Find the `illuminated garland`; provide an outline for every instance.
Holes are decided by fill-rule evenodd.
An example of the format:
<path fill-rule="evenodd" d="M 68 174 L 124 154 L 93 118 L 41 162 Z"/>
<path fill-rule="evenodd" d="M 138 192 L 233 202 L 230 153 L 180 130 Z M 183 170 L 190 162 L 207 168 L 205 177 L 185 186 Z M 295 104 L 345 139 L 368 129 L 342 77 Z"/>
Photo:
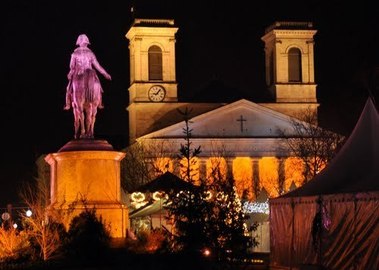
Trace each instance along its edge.
<path fill-rule="evenodd" d="M 137 202 L 139 203 L 145 201 L 145 195 L 143 193 L 139 192 L 134 192 L 131 194 L 131 198 L 133 202 Z"/>
<path fill-rule="evenodd" d="M 256 202 L 245 202 L 243 205 L 243 210 L 246 214 L 257 213 L 269 214 L 269 206 L 268 201 L 262 203 Z"/>
<path fill-rule="evenodd" d="M 168 195 L 163 192 L 157 191 L 153 193 L 153 196 L 152 196 L 155 201 L 157 201 L 161 199 L 166 199 L 166 200 L 168 199 Z"/>
<path fill-rule="evenodd" d="M 148 201 L 145 201 L 141 202 L 132 202 L 131 204 L 135 209 L 139 209 L 140 208 L 148 203 Z"/>
<path fill-rule="evenodd" d="M 207 201 L 210 201 L 211 200 L 213 196 L 211 192 L 210 191 L 206 191 L 203 199 Z"/>

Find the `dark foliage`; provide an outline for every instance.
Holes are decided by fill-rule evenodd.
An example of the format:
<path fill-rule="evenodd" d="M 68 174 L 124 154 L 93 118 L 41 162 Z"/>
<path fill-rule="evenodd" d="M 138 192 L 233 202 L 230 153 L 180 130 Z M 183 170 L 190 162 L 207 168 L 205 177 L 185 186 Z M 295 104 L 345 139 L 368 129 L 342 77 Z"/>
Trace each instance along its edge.
<path fill-rule="evenodd" d="M 223 179 L 220 170 L 214 170 L 213 181 L 200 180 L 198 185 L 193 188 L 183 190 L 179 192 L 170 192 L 168 200 L 165 206 L 169 214 L 169 218 L 174 220 L 175 232 L 172 238 L 172 244 L 173 250 L 182 252 L 195 258 L 203 255 L 206 249 L 211 253 L 207 255 L 219 261 L 227 259 L 233 260 L 246 256 L 247 251 L 249 244 L 256 244 L 251 242 L 251 238 L 245 235 L 247 229 L 244 224 L 247 218 L 243 213 L 241 203 L 236 192 L 232 177 L 227 180 Z M 191 140 L 192 131 L 189 127 L 189 111 L 186 109 L 182 114 L 186 125 L 183 129 L 185 144 L 181 144 L 179 159 L 186 159 L 188 163 L 182 167 L 185 171 L 185 180 L 194 184 L 192 167 L 196 166 L 196 157 L 201 153 L 200 146 L 192 149 Z"/>
<path fill-rule="evenodd" d="M 244 225 L 247 218 L 242 211 L 241 204 L 234 189 L 232 180 L 216 181 L 209 185 L 202 184 L 196 189 L 184 191 L 175 194 L 171 192 L 166 208 L 174 221 L 175 227 L 175 232 L 172 239 L 174 250 L 194 255 L 202 255 L 205 249 L 209 249 L 213 258 L 219 261 L 230 259 L 243 259 L 247 254 L 247 250 L 250 245 L 257 244 L 250 237 L 245 235 L 247 229 Z"/>
<path fill-rule="evenodd" d="M 109 251 L 110 241 L 109 233 L 102 221 L 102 219 L 97 217 L 95 209 L 87 209 L 72 219 L 69 227 L 66 248 L 68 257 L 74 258 L 75 260 L 86 261 L 99 261 L 100 259 L 105 259 Z"/>

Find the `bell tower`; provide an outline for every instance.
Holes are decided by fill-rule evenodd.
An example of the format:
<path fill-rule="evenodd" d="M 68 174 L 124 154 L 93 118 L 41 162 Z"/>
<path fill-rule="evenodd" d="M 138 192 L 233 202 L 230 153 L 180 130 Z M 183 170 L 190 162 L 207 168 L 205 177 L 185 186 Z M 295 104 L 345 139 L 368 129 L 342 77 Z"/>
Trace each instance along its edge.
<path fill-rule="evenodd" d="M 177 93 L 175 47 L 175 35 L 178 29 L 174 24 L 174 20 L 166 19 L 135 19 L 126 36 L 129 41 L 130 65 L 129 105 L 127 109 L 129 113 L 129 121 L 130 141 L 133 142 L 135 138 L 145 134 L 156 119 L 156 114 L 163 111 L 166 103 L 178 102 Z"/>
<path fill-rule="evenodd" d="M 266 84 L 273 98 L 277 105 L 277 109 L 281 110 L 288 114 L 294 114 L 301 109 L 310 108 L 316 111 L 318 106 L 316 94 L 316 86 L 314 72 L 314 36 L 318 30 L 313 29 L 313 24 L 310 22 L 276 22 L 265 29 L 265 35 L 261 38 L 265 43 L 265 58 Z"/>

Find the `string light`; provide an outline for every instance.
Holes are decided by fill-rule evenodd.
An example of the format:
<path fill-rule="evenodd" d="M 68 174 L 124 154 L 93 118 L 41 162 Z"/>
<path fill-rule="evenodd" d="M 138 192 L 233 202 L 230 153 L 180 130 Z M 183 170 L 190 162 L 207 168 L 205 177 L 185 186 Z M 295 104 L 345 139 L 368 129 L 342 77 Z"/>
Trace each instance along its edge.
<path fill-rule="evenodd" d="M 243 210 L 246 214 L 257 213 L 269 214 L 269 206 L 268 201 L 262 203 L 258 202 L 245 202 L 243 205 Z"/>
<path fill-rule="evenodd" d="M 139 203 L 145 201 L 145 194 L 144 194 L 140 192 L 134 192 L 131 194 L 131 198 L 133 202 L 135 202 Z"/>
<path fill-rule="evenodd" d="M 157 201 L 161 199 L 168 199 L 167 193 L 166 195 L 164 192 L 157 191 L 153 193 L 153 196 L 152 196 L 155 201 Z"/>
<path fill-rule="evenodd" d="M 140 208 L 148 203 L 147 201 L 142 201 L 144 202 L 132 202 L 131 204 L 135 209 L 139 209 Z"/>
<path fill-rule="evenodd" d="M 204 200 L 208 201 L 211 200 L 213 196 L 211 192 L 210 191 L 206 191 L 205 193 Z"/>

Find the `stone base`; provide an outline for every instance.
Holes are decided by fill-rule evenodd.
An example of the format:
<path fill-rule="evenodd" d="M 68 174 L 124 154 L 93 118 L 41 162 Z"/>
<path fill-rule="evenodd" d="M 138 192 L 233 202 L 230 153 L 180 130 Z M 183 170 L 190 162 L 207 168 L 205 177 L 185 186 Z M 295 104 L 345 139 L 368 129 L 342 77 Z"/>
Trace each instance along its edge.
<path fill-rule="evenodd" d="M 69 207 L 65 206 L 60 207 L 65 217 L 63 222 L 67 230 L 71 222 L 74 217 L 79 215 L 79 214 L 87 209 L 90 210 L 95 209 L 96 215 L 103 223 L 105 227 L 109 232 L 111 237 L 115 239 L 124 239 L 127 235 L 127 230 L 129 227 L 129 223 L 128 208 L 124 205 L 120 203 L 98 202 L 86 202 L 85 204 L 79 203 L 74 206 Z"/>
<path fill-rule="evenodd" d="M 92 139 L 76 139 L 70 141 L 63 146 L 58 152 L 80 151 L 112 151 L 114 150 L 112 145 L 107 142 L 106 140 Z"/>
<path fill-rule="evenodd" d="M 67 227 L 72 218 L 82 212 L 86 207 L 90 209 L 95 208 L 98 217 L 102 217 L 107 226 L 109 225 L 112 238 L 122 238 L 126 236 L 126 231 L 128 227 L 128 210 L 126 205 L 122 201 L 122 194 L 120 178 L 120 163 L 126 154 L 122 152 L 114 151 L 112 146 L 106 140 L 84 139 L 73 140 L 64 145 L 57 153 L 52 153 L 46 156 L 45 160 L 50 166 L 50 192 L 51 206 L 72 212 L 65 223 Z M 74 205 L 70 210 L 68 205 Z"/>

